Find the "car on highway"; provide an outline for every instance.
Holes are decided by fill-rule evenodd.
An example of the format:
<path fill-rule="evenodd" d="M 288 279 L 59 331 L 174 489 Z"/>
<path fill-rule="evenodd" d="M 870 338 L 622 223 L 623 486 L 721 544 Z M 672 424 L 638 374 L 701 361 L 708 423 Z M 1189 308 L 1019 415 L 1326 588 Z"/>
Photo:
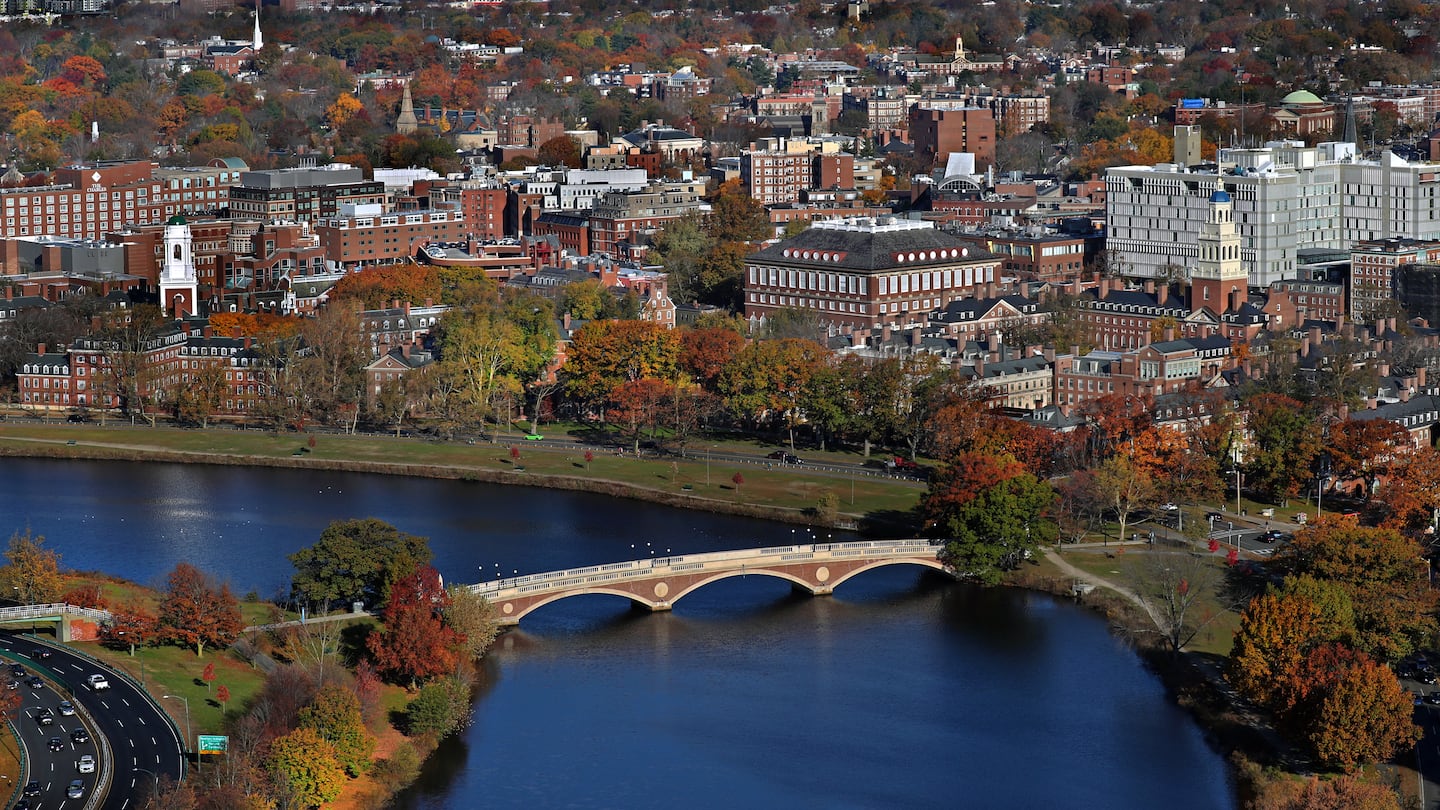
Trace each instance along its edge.
<path fill-rule="evenodd" d="M 40 782 L 35 780 L 31 780 L 24 785 L 23 795 L 27 797 L 39 796 L 42 791 L 42 786 Z"/>
<path fill-rule="evenodd" d="M 1427 669 L 1423 669 L 1416 672 L 1414 679 L 1419 682 L 1427 684 L 1436 684 L 1436 674 L 1432 671 Z"/>
<path fill-rule="evenodd" d="M 91 755 L 87 754 L 80 757 L 77 763 L 77 769 L 79 773 L 93 773 L 95 770 L 95 758 Z"/>
<path fill-rule="evenodd" d="M 22 798 L 15 803 L 10 810 L 32 810 L 33 805 L 27 800 Z"/>
<path fill-rule="evenodd" d="M 789 464 L 796 465 L 803 464 L 803 460 L 791 453 L 781 450 L 770 452 L 766 457 L 769 459 L 781 461 L 784 464 Z"/>
<path fill-rule="evenodd" d="M 54 714 L 52 710 L 48 708 L 42 708 L 35 713 L 35 718 L 40 725 L 50 725 L 54 723 Z"/>
<path fill-rule="evenodd" d="M 1224 514 L 1218 511 L 1212 511 L 1207 511 L 1204 516 L 1207 521 L 1213 521 L 1224 520 L 1225 518 Z"/>
<path fill-rule="evenodd" d="M 7 680 L 6 688 L 10 690 L 18 690 L 20 686 L 20 680 L 11 678 L 8 682 Z"/>
<path fill-rule="evenodd" d="M 82 728 L 72 731 L 70 737 L 73 743 L 78 744 L 82 744 L 90 742 L 90 736 L 86 730 Z"/>
<path fill-rule="evenodd" d="M 540 434 L 532 434 L 534 433 L 525 435 L 525 440 L 530 441 L 539 441 L 544 439 L 544 436 Z"/>
<path fill-rule="evenodd" d="M 1426 697 L 1426 702 L 1432 705 L 1440 705 L 1440 691 L 1431 691 Z"/>
<path fill-rule="evenodd" d="M 1172 502 L 1168 502 L 1163 504 L 1159 507 L 1162 511 L 1171 512 L 1178 511 L 1180 507 Z"/>
<path fill-rule="evenodd" d="M 34 654 L 41 659 L 48 659 L 52 657 L 53 651 L 47 648 L 41 648 Z"/>
<path fill-rule="evenodd" d="M 43 679 L 37 675 L 38 676 L 32 676 L 25 682 L 27 687 L 34 689 L 40 689 L 44 687 L 45 683 Z"/>
<path fill-rule="evenodd" d="M 64 741 L 58 737 L 51 737 L 46 744 L 51 752 L 58 752 L 63 750 L 65 746 Z"/>
<path fill-rule="evenodd" d="M 74 799 L 79 799 L 84 797 L 84 781 L 77 779 L 70 782 L 67 788 L 66 793 L 67 798 Z"/>
<path fill-rule="evenodd" d="M 1285 533 L 1279 530 L 1272 529 L 1264 532 L 1259 539 L 1266 543 L 1273 543 L 1286 537 Z"/>
<path fill-rule="evenodd" d="M 89 675 L 86 681 L 87 687 L 93 691 L 97 691 L 109 689 L 110 685 L 106 676 L 99 673 Z"/>
<path fill-rule="evenodd" d="M 61 716 L 72 716 L 76 714 L 75 706 L 70 701 L 66 700 L 60 702 L 58 706 L 59 712 Z"/>
<path fill-rule="evenodd" d="M 23 665 L 16 663 L 10 666 L 10 673 L 13 678 L 22 678 L 26 676 L 27 672 Z"/>

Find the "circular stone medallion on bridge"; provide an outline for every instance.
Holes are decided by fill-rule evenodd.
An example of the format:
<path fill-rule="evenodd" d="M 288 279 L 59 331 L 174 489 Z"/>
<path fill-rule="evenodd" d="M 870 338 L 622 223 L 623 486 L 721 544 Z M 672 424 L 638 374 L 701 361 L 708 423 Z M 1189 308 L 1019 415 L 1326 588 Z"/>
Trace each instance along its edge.
<path fill-rule="evenodd" d="M 502 607 L 502 611 L 507 615 L 514 613 L 514 607 L 513 603 L 506 602 Z"/>
<path fill-rule="evenodd" d="M 828 567 L 822 566 L 815 570 L 815 576 L 818 581 L 823 583 L 828 581 L 830 577 L 830 573 Z"/>
<path fill-rule="evenodd" d="M 658 582 L 653 589 L 654 595 L 658 598 L 663 598 L 667 596 L 669 592 L 668 584 L 664 582 Z"/>

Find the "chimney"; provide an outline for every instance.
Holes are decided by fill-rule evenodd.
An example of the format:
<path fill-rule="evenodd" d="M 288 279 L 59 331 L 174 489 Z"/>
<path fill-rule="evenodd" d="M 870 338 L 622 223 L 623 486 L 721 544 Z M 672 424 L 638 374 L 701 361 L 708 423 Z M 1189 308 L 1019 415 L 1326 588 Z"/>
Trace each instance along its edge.
<path fill-rule="evenodd" d="M 1071 356 L 1076 357 L 1080 357 L 1080 346 L 1077 344 L 1071 344 Z"/>
<path fill-rule="evenodd" d="M 1399 399 L 1401 403 L 1405 403 L 1409 401 L 1410 397 L 1410 391 L 1407 386 L 1401 385 L 1399 388 Z"/>
<path fill-rule="evenodd" d="M 981 353 L 975 360 L 974 367 L 977 378 L 983 378 L 986 359 L 985 353 Z"/>
<path fill-rule="evenodd" d="M 1153 295 L 1156 293 L 1156 285 L 1154 279 L 1146 279 L 1144 282 L 1144 290 L 1146 294 Z"/>
<path fill-rule="evenodd" d="M 14 291 L 12 286 L 6 284 L 5 291 L 5 300 L 13 300 Z"/>
<path fill-rule="evenodd" d="M 243 336 L 243 348 L 247 350 L 252 347 L 252 336 Z"/>
<path fill-rule="evenodd" d="M 207 324 L 202 327 L 201 332 L 201 336 L 204 338 L 208 338 L 212 336 L 212 331 L 210 326 Z"/>
<path fill-rule="evenodd" d="M 916 326 L 909 329 L 909 345 L 912 347 L 918 347 L 921 342 L 921 327 Z"/>
<path fill-rule="evenodd" d="M 891 328 L 889 324 L 882 326 L 881 339 L 882 344 L 889 344 L 891 337 Z"/>
<path fill-rule="evenodd" d="M 1175 341 L 1175 328 L 1172 326 L 1166 326 L 1163 330 L 1162 335 L 1165 342 Z"/>
<path fill-rule="evenodd" d="M 1378 373 L 1380 377 L 1388 377 L 1390 374 L 1390 366 L 1388 362 L 1380 362 L 1378 365 Z"/>
<path fill-rule="evenodd" d="M 1169 291 L 1169 284 L 1161 284 L 1157 286 L 1156 293 L 1157 303 L 1162 306 L 1167 303 Z"/>
<path fill-rule="evenodd" d="M 571 314 L 567 310 L 562 317 L 562 328 L 568 333 L 571 327 Z"/>
<path fill-rule="evenodd" d="M 1302 358 L 1309 356 L 1311 349 L 1311 342 L 1310 333 L 1308 332 L 1302 337 L 1299 355 Z"/>
<path fill-rule="evenodd" d="M 1312 326 L 1307 333 L 1308 341 L 1309 345 L 1317 349 L 1322 345 L 1322 338 L 1319 326 Z"/>
<path fill-rule="evenodd" d="M 865 346 L 871 331 L 867 328 L 860 328 L 854 330 L 851 334 L 851 345 L 854 347 L 861 347 Z"/>
<path fill-rule="evenodd" d="M 1246 292 L 1242 289 L 1232 289 L 1230 299 L 1230 311 L 1238 311 L 1246 301 Z"/>
<path fill-rule="evenodd" d="M 1422 391 L 1426 389 L 1427 383 L 1427 366 L 1421 365 L 1416 368 L 1415 372 L 1417 383 L 1417 388 Z"/>
<path fill-rule="evenodd" d="M 237 325 L 232 327 L 232 337 L 237 339 L 242 337 L 243 335 L 241 327 Z"/>
<path fill-rule="evenodd" d="M 46 354 L 48 347 L 46 343 L 38 343 L 37 346 L 37 354 L 42 355 Z"/>
<path fill-rule="evenodd" d="M 406 359 L 410 358 L 411 347 L 411 343 L 403 343 L 400 347 L 402 357 Z"/>
<path fill-rule="evenodd" d="M 1346 421 L 1349 417 L 1349 406 L 1342 401 L 1338 406 L 1338 418 L 1341 422 Z"/>

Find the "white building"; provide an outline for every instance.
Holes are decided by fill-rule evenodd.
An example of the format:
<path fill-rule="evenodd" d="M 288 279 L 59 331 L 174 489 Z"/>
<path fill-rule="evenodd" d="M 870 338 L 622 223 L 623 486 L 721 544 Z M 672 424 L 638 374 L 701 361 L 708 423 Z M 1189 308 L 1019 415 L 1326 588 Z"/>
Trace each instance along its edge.
<path fill-rule="evenodd" d="M 1252 287 L 1266 287 L 1275 281 L 1297 278 L 1297 251 L 1309 248 L 1347 250 L 1358 241 L 1393 238 L 1440 239 L 1440 211 L 1436 207 L 1436 190 L 1440 185 L 1440 165 L 1408 162 L 1388 152 L 1378 162 L 1357 159 L 1353 143 L 1324 143 L 1310 148 L 1296 141 L 1278 141 L 1257 149 L 1221 149 L 1218 165 L 1184 168 L 1175 164 L 1117 167 L 1107 171 L 1107 251 L 1120 262 L 1124 276 L 1157 277 L 1166 266 L 1195 267 L 1199 258 L 1199 238 L 1212 192 L 1221 187 L 1234 200 L 1234 219 L 1240 237 L 1242 262 Z"/>

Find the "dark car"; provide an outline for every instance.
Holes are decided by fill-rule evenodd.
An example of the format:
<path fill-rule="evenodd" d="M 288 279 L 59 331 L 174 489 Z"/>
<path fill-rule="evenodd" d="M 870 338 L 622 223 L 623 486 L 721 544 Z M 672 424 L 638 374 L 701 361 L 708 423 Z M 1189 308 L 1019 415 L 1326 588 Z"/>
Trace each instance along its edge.
<path fill-rule="evenodd" d="M 32 810 L 32 804 L 27 800 L 22 798 L 15 803 L 12 807 L 12 810 Z"/>
<path fill-rule="evenodd" d="M 1265 532 L 1260 538 L 1263 542 L 1272 543 L 1284 539 L 1285 536 L 1284 532 L 1272 529 Z"/>
<path fill-rule="evenodd" d="M 54 723 L 54 715 L 52 710 L 48 708 L 42 708 L 36 713 L 35 718 L 40 725 L 50 725 Z"/>
<path fill-rule="evenodd" d="M 10 672 L 12 677 L 17 678 L 23 678 L 26 674 L 26 668 L 22 665 L 17 663 L 10 666 Z"/>
<path fill-rule="evenodd" d="M 35 689 L 43 688 L 45 684 L 43 679 L 38 676 L 32 676 L 26 681 L 26 685 L 30 688 Z"/>
<path fill-rule="evenodd" d="M 52 657 L 53 651 L 47 648 L 41 648 L 34 654 L 41 659 L 48 659 Z"/>
<path fill-rule="evenodd" d="M 1221 520 L 1225 519 L 1224 514 L 1220 512 L 1211 510 L 1213 511 L 1207 511 L 1204 516 L 1207 521 Z"/>
<path fill-rule="evenodd" d="M 1427 684 L 1436 684 L 1436 674 L 1431 670 L 1423 669 L 1418 671 L 1415 676 L 1415 680 Z"/>
<path fill-rule="evenodd" d="M 80 414 L 72 414 L 67 417 L 67 422 L 74 424 L 85 423 L 89 420 L 87 417 Z"/>
<path fill-rule="evenodd" d="M 42 787 L 40 781 L 30 780 L 24 787 L 23 794 L 27 797 L 31 797 L 38 796 L 42 791 Z"/>
<path fill-rule="evenodd" d="M 91 738 L 87 731 L 82 728 L 71 732 L 70 738 L 74 744 L 84 744 L 89 742 Z"/>
<path fill-rule="evenodd" d="M 782 450 L 777 450 L 767 454 L 766 459 L 783 460 L 787 453 Z"/>
<path fill-rule="evenodd" d="M 1440 705 L 1440 691 L 1431 691 L 1426 698 L 1426 702 L 1432 705 Z"/>
<path fill-rule="evenodd" d="M 800 465 L 804 463 L 802 459 L 795 455 L 786 451 L 775 451 L 767 455 L 768 459 L 780 460 L 784 464 Z"/>
<path fill-rule="evenodd" d="M 55 752 L 62 751 L 65 747 L 64 741 L 58 737 L 53 737 L 48 740 L 47 745 L 50 751 Z"/>

